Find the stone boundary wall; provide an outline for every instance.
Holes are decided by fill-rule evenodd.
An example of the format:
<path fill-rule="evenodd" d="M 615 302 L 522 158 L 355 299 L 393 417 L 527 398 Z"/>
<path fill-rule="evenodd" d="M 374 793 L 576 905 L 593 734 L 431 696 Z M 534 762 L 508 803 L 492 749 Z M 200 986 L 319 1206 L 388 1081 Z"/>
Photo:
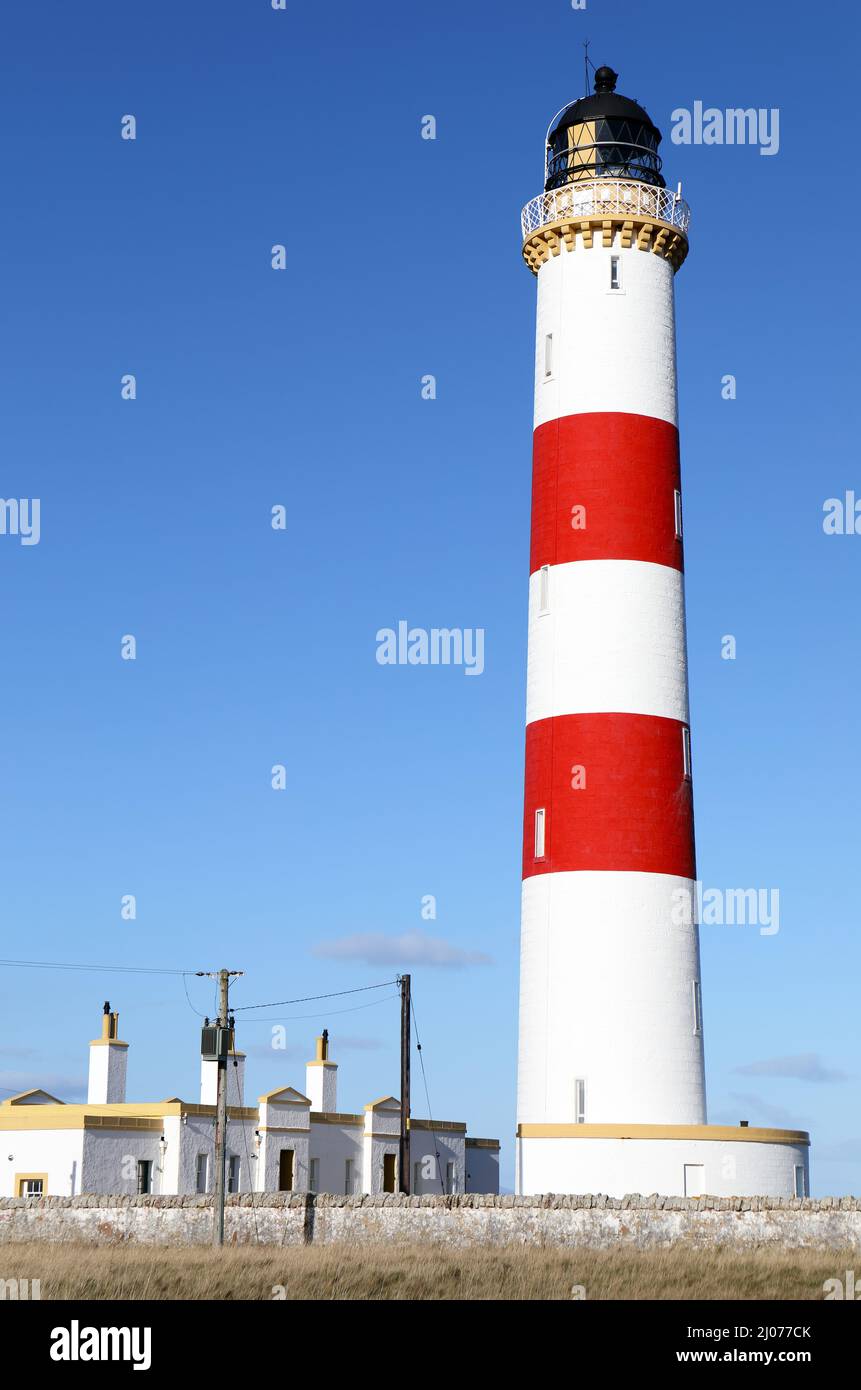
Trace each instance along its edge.
<path fill-rule="evenodd" d="M 226 1199 L 225 1235 L 227 1243 L 296 1246 L 312 1243 L 437 1242 L 452 1246 L 496 1245 L 658 1248 L 680 1243 L 696 1247 L 861 1249 L 861 1197 L 808 1199 L 629 1196 L 614 1199 L 603 1195 L 530 1197 L 469 1195 L 428 1197 L 244 1194 Z M 0 1243 L 31 1241 L 80 1241 L 99 1244 L 137 1243 L 187 1246 L 211 1243 L 212 1198 L 200 1196 L 83 1196 L 0 1199 Z"/>

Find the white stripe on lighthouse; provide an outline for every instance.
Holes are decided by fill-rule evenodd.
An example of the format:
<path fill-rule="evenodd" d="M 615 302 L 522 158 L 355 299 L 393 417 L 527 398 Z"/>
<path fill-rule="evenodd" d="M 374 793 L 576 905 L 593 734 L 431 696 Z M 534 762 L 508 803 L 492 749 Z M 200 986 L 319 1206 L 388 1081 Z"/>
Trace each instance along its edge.
<path fill-rule="evenodd" d="M 672 567 L 637 561 L 595 560 L 549 566 L 544 582 L 540 569 L 530 577 L 527 694 L 527 723 L 556 715 L 597 712 L 624 712 L 658 716 L 689 723 L 683 573 Z M 548 602 L 546 612 L 541 610 L 542 581 L 546 586 Z"/>
<path fill-rule="evenodd" d="M 673 266 L 663 257 L 636 249 L 605 248 L 596 244 L 587 249 L 580 244 L 544 262 L 538 273 L 538 312 L 535 372 L 535 427 L 549 420 L 583 412 L 620 412 L 652 416 L 677 424 Z M 622 289 L 610 290 L 610 255 L 620 257 Z M 551 373 L 546 375 L 546 337 L 552 338 Z"/>
<path fill-rule="evenodd" d="M 697 929 L 684 919 L 693 912 L 694 881 L 672 875 L 624 872 L 547 873 L 523 881 L 518 1119 L 520 1123 L 558 1123 L 574 1121 L 575 1080 L 584 1079 L 589 1123 L 705 1123 L 706 1113 L 701 1034 L 695 1032 L 693 985 L 700 977 Z"/>

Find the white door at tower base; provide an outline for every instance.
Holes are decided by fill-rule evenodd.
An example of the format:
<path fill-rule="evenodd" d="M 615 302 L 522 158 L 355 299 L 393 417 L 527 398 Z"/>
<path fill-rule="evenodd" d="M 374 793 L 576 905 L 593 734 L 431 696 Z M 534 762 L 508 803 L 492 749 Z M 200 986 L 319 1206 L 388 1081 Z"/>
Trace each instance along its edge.
<path fill-rule="evenodd" d="M 705 1184 L 704 1165 L 698 1164 L 684 1164 L 684 1195 L 689 1197 L 703 1195 L 705 1191 Z"/>

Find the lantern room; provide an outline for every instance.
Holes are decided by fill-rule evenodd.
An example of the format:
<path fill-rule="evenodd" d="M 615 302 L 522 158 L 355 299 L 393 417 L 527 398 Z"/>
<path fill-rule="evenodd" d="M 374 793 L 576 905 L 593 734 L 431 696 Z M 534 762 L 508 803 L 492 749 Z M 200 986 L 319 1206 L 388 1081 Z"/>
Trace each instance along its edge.
<path fill-rule="evenodd" d="M 604 178 L 634 179 L 662 188 L 666 185 L 660 173 L 662 162 L 657 150 L 662 136 L 646 112 L 637 102 L 616 93 L 615 88 L 618 76 L 610 67 L 602 66 L 595 71 L 594 93 L 578 99 L 566 106 L 553 122 L 547 138 L 545 192 L 550 191 L 574 182 Z"/>

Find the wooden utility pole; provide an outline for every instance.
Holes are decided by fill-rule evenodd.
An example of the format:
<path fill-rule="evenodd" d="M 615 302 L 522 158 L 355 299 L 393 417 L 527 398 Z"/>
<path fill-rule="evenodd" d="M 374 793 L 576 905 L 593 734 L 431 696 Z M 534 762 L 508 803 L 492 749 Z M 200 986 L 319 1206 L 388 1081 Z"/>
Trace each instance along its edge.
<path fill-rule="evenodd" d="M 230 1051 L 235 1051 L 233 1033 L 230 1027 L 228 993 L 230 978 L 244 972 L 223 969 L 218 972 L 219 992 L 219 1018 L 215 1021 L 224 1044 L 218 1048 L 215 1138 L 214 1151 L 215 1171 L 212 1244 L 221 1247 L 224 1242 L 225 1172 L 227 1120 L 227 1069 Z"/>
<path fill-rule="evenodd" d="M 410 1168 L 410 1143 L 409 1132 L 410 1110 L 410 1063 L 411 1041 L 410 1023 L 411 1005 L 411 978 L 408 974 L 399 977 L 401 1000 L 401 1029 L 400 1044 L 401 1050 L 400 1115 L 399 1168 L 399 1190 L 409 1196 L 411 1175 Z"/>
<path fill-rule="evenodd" d="M 213 1244 L 217 1246 L 224 1244 L 225 1167 L 227 1110 L 227 1056 L 219 1055 L 217 1066 L 217 1083 L 215 1137 L 215 1174 L 213 1228 Z M 223 968 L 218 974 L 219 986 L 219 1012 L 218 1025 L 226 1031 L 228 1025 L 228 1000 L 229 972 Z"/>

